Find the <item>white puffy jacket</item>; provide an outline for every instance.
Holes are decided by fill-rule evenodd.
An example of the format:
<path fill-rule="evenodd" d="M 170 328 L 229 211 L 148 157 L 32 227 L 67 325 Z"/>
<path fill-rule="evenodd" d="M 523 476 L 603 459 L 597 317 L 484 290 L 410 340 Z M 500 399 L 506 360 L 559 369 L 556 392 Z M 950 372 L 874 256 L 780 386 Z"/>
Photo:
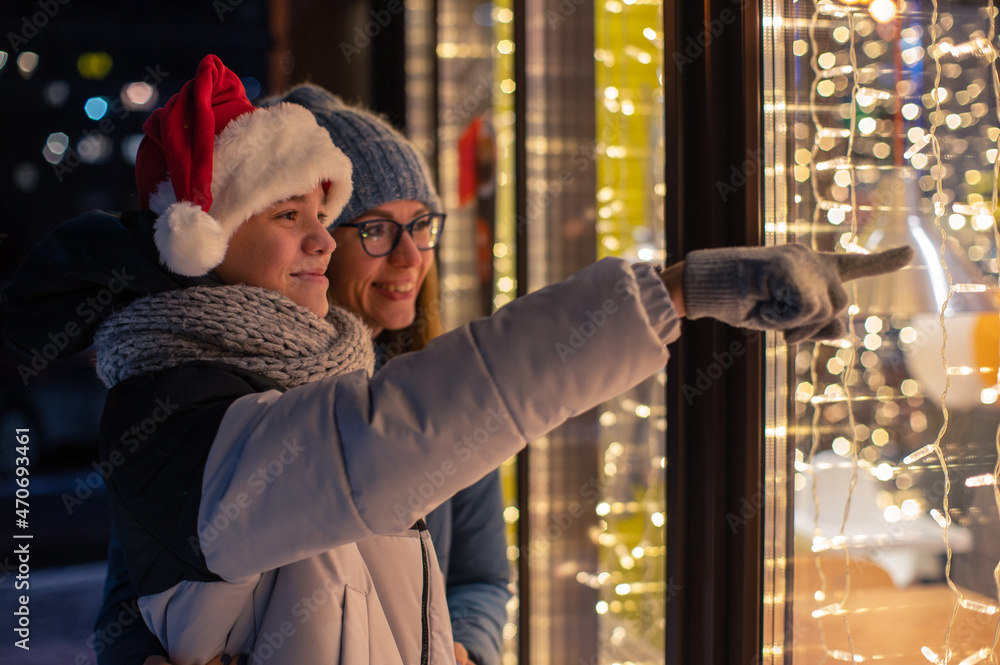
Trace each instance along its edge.
<path fill-rule="evenodd" d="M 419 519 L 444 500 L 489 472 L 528 443 L 566 420 L 628 389 L 661 368 L 669 357 L 665 345 L 679 336 L 679 322 L 661 280 L 650 268 L 605 258 L 564 281 L 513 301 L 495 314 L 434 339 L 425 350 L 396 358 L 370 379 L 359 372 L 282 391 L 262 377 L 214 363 L 194 363 L 123 382 L 110 391 L 102 429 L 102 455 L 119 468 L 108 478 L 114 513 L 144 617 L 178 665 L 202 663 L 221 653 L 252 653 L 256 663 L 442 664 L 455 662 L 444 588 L 427 532 L 419 529 Z M 153 413 L 152 432 L 132 427 Z"/>

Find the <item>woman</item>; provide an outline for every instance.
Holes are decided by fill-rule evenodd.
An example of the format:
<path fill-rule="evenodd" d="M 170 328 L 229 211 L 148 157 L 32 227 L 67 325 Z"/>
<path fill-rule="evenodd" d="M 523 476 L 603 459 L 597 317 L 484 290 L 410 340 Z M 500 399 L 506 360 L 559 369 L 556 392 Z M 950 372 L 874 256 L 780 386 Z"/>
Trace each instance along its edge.
<path fill-rule="evenodd" d="M 345 107 L 340 100 L 318 86 L 303 85 L 268 103 L 291 102 L 307 107 L 351 160 L 354 168 L 354 194 L 332 227 L 338 247 L 328 268 L 331 302 L 360 315 L 376 341 L 376 369 L 403 352 L 419 350 L 443 331 L 439 320 L 438 279 L 432 247 L 436 246 L 445 219 L 426 166 L 410 142 L 383 121 L 361 109 Z M 426 520 L 446 583 L 448 607 L 455 644 L 456 661 L 460 664 L 499 665 L 508 591 L 509 571 L 499 475 L 495 470 L 427 515 Z"/>
<path fill-rule="evenodd" d="M 379 218 L 404 221 L 427 216 L 441 207 L 425 166 L 410 143 L 382 120 L 360 109 L 347 107 L 324 89 L 309 85 L 297 87 L 283 98 L 265 101 L 267 106 L 287 101 L 308 107 L 351 161 L 355 186 L 350 200 L 332 227 L 337 246 L 328 269 L 330 302 L 344 306 L 364 319 L 376 341 L 376 365 L 407 351 L 418 350 L 441 331 L 437 305 L 437 278 L 433 250 L 441 231 L 429 236 L 428 223 L 419 222 L 424 231 L 396 234 L 373 227 Z M 509 573 L 498 471 L 491 473 L 428 514 L 426 521 L 444 577 L 458 664 L 500 665 L 501 629 L 505 621 Z M 123 562 L 120 544 L 114 538 L 109 553 L 109 572 L 104 604 L 94 632 L 109 639 L 100 641 L 99 660 L 103 665 L 141 665 L 148 654 L 167 654 L 143 622 L 132 622 L 117 631 L 118 617 L 135 615 L 135 596 Z M 148 665 L 166 660 L 149 658 Z"/>
<path fill-rule="evenodd" d="M 97 214 L 59 229 L 33 250 L 4 293 L 0 307 L 5 343 L 25 353 L 46 336 L 44 322 L 60 321 L 51 309 L 100 290 L 112 269 L 135 277 L 111 298 L 124 308 L 103 316 L 96 333 L 99 375 L 111 385 L 101 431 L 102 458 L 114 469 L 107 479 L 115 519 L 144 617 L 178 665 L 204 663 L 222 653 L 249 653 L 252 662 L 301 663 L 317 658 L 346 663 L 448 663 L 455 657 L 442 582 L 421 517 L 559 423 L 633 386 L 663 366 L 685 311 L 750 326 L 787 330 L 790 341 L 835 332 L 838 311 L 847 304 L 840 279 L 893 269 L 908 261 L 908 251 L 854 257 L 820 255 L 799 247 L 702 251 L 661 273 L 608 258 L 433 341 L 422 352 L 402 355 L 369 379 L 371 346 L 355 318 L 327 304 L 325 269 L 334 244 L 325 227 L 346 199 L 332 144 L 290 107 L 279 106 L 275 115 L 249 110 L 237 78 L 210 55 L 196 77 L 147 122 L 136 168 L 141 197 L 155 212 L 119 218 Z M 94 327 L 84 321 L 65 348 L 84 346 Z M 136 433 L 136 422 L 157 423 Z"/>

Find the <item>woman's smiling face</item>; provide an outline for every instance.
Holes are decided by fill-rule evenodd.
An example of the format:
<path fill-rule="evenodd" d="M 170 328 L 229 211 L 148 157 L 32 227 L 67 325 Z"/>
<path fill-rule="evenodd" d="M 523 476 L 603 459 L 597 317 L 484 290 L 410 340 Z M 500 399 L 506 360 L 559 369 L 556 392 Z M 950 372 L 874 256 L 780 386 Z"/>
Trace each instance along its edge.
<path fill-rule="evenodd" d="M 358 228 L 340 227 L 332 231 L 338 248 L 331 260 L 327 273 L 332 298 L 338 304 L 361 316 L 375 336 L 385 329 L 395 330 L 404 328 L 414 321 L 416 298 L 434 258 L 434 251 L 419 251 L 410 235 L 404 231 L 396 249 L 386 256 L 373 257 L 364 252 Z M 381 205 L 360 215 L 354 222 L 362 222 L 374 219 L 391 219 L 404 226 L 417 217 L 429 211 L 425 204 L 414 200 L 399 200 Z"/>
<path fill-rule="evenodd" d="M 240 283 L 269 289 L 282 294 L 321 317 L 325 316 L 329 307 L 326 295 L 328 280 L 324 273 L 336 244 L 326 226 L 328 221 L 325 206 L 326 195 L 321 184 L 310 193 L 273 204 L 263 211 L 251 217 L 240 226 L 231 238 L 224 261 L 214 271 L 222 281 L 228 284 Z"/>

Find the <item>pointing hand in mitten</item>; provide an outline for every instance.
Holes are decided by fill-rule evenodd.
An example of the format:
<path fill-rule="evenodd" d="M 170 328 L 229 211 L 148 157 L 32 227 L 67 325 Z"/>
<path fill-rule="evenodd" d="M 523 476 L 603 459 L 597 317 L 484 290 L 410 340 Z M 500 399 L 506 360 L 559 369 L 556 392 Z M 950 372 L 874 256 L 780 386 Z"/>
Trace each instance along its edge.
<path fill-rule="evenodd" d="M 683 295 L 686 314 L 689 318 L 711 317 L 734 326 L 763 330 L 782 330 L 788 345 L 805 340 L 834 339 L 843 335 L 845 326 L 839 315 L 849 301 L 842 283 L 852 279 L 892 272 L 908 264 L 914 252 L 910 247 L 899 247 L 875 254 L 839 253 L 820 253 L 798 243 L 767 247 L 706 249 L 692 252 L 685 257 L 683 272 Z"/>

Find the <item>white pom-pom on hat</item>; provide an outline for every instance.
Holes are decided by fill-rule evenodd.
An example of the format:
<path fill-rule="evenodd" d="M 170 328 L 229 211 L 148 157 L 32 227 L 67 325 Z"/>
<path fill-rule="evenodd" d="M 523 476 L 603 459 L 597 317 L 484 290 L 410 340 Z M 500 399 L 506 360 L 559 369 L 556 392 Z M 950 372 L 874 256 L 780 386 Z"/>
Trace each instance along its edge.
<path fill-rule="evenodd" d="M 223 262 L 228 246 L 228 242 L 231 235 L 217 220 L 195 204 L 185 201 L 172 203 L 157 219 L 154 226 L 154 239 L 162 260 L 173 272 L 187 276 L 200 276 Z"/>

